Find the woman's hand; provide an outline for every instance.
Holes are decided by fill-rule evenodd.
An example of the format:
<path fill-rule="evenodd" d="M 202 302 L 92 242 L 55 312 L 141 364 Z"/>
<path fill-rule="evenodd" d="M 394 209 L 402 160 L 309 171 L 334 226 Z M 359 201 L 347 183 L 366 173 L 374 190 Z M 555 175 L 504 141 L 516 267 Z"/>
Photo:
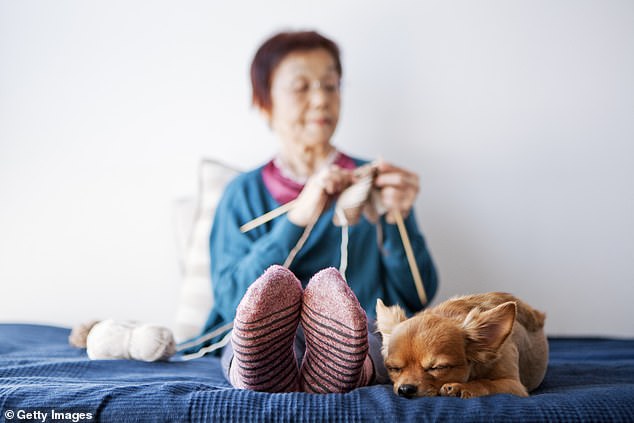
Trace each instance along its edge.
<path fill-rule="evenodd" d="M 293 223 L 299 226 L 306 226 L 315 218 L 315 214 L 323 212 L 326 204 L 330 198 L 337 195 L 351 184 L 353 180 L 352 170 L 343 169 L 336 165 L 331 165 L 310 177 L 303 189 L 297 198 L 296 203 L 288 213 L 288 219 Z"/>
<path fill-rule="evenodd" d="M 387 222 L 393 224 L 395 223 L 392 211 L 399 211 L 404 219 L 408 216 L 414 203 L 419 190 L 419 178 L 417 174 L 382 161 L 379 161 L 377 165 L 378 173 L 374 183 L 375 187 L 380 188 L 380 197 L 383 204 L 388 210 L 386 217 Z"/>

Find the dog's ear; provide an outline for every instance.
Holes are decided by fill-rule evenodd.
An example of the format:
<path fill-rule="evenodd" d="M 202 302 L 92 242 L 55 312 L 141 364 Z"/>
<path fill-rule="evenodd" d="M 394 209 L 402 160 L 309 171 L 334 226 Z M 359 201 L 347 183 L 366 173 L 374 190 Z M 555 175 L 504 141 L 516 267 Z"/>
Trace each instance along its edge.
<path fill-rule="evenodd" d="M 516 302 L 506 302 L 490 310 L 483 312 L 475 308 L 468 314 L 463 323 L 467 338 L 467 354 L 473 360 L 479 362 L 485 362 L 493 360 L 497 358 L 499 349 L 512 331 L 516 315 Z"/>
<path fill-rule="evenodd" d="M 377 327 L 382 336 L 382 353 L 385 358 L 387 354 L 387 347 L 389 343 L 390 336 L 395 326 L 403 321 L 407 319 L 404 311 L 401 307 L 397 305 L 389 307 L 384 304 L 381 299 L 377 299 L 376 309 L 377 321 Z"/>
<path fill-rule="evenodd" d="M 397 305 L 389 307 L 384 304 L 381 299 L 377 299 L 376 309 L 377 321 L 377 327 L 383 336 L 391 334 L 394 327 L 399 323 L 407 319 L 404 311 L 401 307 Z"/>

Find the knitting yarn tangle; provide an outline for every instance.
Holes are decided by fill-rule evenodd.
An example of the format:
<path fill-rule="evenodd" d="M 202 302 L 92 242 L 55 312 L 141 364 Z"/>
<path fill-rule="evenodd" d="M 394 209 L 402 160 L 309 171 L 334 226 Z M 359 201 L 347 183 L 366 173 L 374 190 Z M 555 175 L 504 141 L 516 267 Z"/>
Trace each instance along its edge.
<path fill-rule="evenodd" d="M 374 163 L 369 163 L 354 170 L 354 176 L 355 182 L 342 192 L 339 196 L 335 205 L 335 211 L 333 219 L 333 223 L 338 226 L 353 225 L 358 223 L 362 213 L 366 213 L 366 218 L 375 224 L 379 216 L 387 211 L 381 202 L 378 190 L 373 188 L 374 180 L 378 173 L 377 165 Z"/>

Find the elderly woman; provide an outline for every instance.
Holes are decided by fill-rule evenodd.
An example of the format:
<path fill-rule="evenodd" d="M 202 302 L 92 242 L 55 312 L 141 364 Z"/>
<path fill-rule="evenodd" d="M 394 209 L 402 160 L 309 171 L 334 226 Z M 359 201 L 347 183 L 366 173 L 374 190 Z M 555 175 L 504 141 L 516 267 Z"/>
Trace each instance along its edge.
<path fill-rule="evenodd" d="M 235 387 L 272 392 L 302 391 L 319 393 L 346 392 L 357 387 L 388 381 L 380 351 L 380 340 L 373 329 L 376 299 L 381 298 L 388 304 L 399 304 L 411 313 L 421 310 L 424 304 L 416 289 L 403 245 L 392 214 L 382 215 L 376 224 L 365 218 L 350 227 L 346 250 L 342 253 L 342 230 L 333 224 L 334 204 L 339 194 L 356 181 L 354 170 L 367 162 L 342 153 L 331 142 L 338 123 L 341 103 L 340 83 L 342 72 L 339 50 L 334 42 L 315 32 L 284 32 L 271 37 L 257 51 L 251 66 L 253 101 L 279 140 L 279 152 L 270 162 L 239 176 L 229 184 L 217 208 L 210 241 L 214 303 L 205 330 L 221 338 L 223 329 L 233 322 L 233 328 L 222 354 L 227 377 Z M 418 176 L 410 171 L 379 161 L 374 182 L 384 208 L 402 215 L 428 299 L 432 298 L 437 288 L 436 272 L 412 210 L 419 188 Z M 288 213 L 244 233 L 239 229 L 243 224 L 293 200 L 293 206 Z M 334 268 L 342 261 L 342 255 L 347 255 L 345 278 Z M 280 266 L 290 255 L 292 259 L 288 268 Z"/>

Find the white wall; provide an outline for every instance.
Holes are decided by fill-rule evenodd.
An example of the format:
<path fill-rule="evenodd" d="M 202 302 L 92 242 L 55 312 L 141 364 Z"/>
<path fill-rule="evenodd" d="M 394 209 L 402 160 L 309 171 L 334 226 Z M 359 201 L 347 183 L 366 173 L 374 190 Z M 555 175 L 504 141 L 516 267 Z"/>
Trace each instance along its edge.
<path fill-rule="evenodd" d="M 344 64 L 344 108 L 335 143 L 345 151 L 368 158 L 382 157 L 418 171 L 423 184 L 416 210 L 443 279 L 437 302 L 454 294 L 495 290 L 511 291 L 547 312 L 549 334 L 634 336 L 634 142 L 634 4 L 630 1 L 334 1 L 207 2 L 203 1 L 0 1 L 0 321 L 25 321 L 72 325 L 96 316 L 171 324 L 180 282 L 172 224 L 172 205 L 177 198 L 195 194 L 197 160 L 214 156 L 245 168 L 264 162 L 276 150 L 275 140 L 249 104 L 248 65 L 257 45 L 277 29 L 317 28 L 341 43 Z"/>

